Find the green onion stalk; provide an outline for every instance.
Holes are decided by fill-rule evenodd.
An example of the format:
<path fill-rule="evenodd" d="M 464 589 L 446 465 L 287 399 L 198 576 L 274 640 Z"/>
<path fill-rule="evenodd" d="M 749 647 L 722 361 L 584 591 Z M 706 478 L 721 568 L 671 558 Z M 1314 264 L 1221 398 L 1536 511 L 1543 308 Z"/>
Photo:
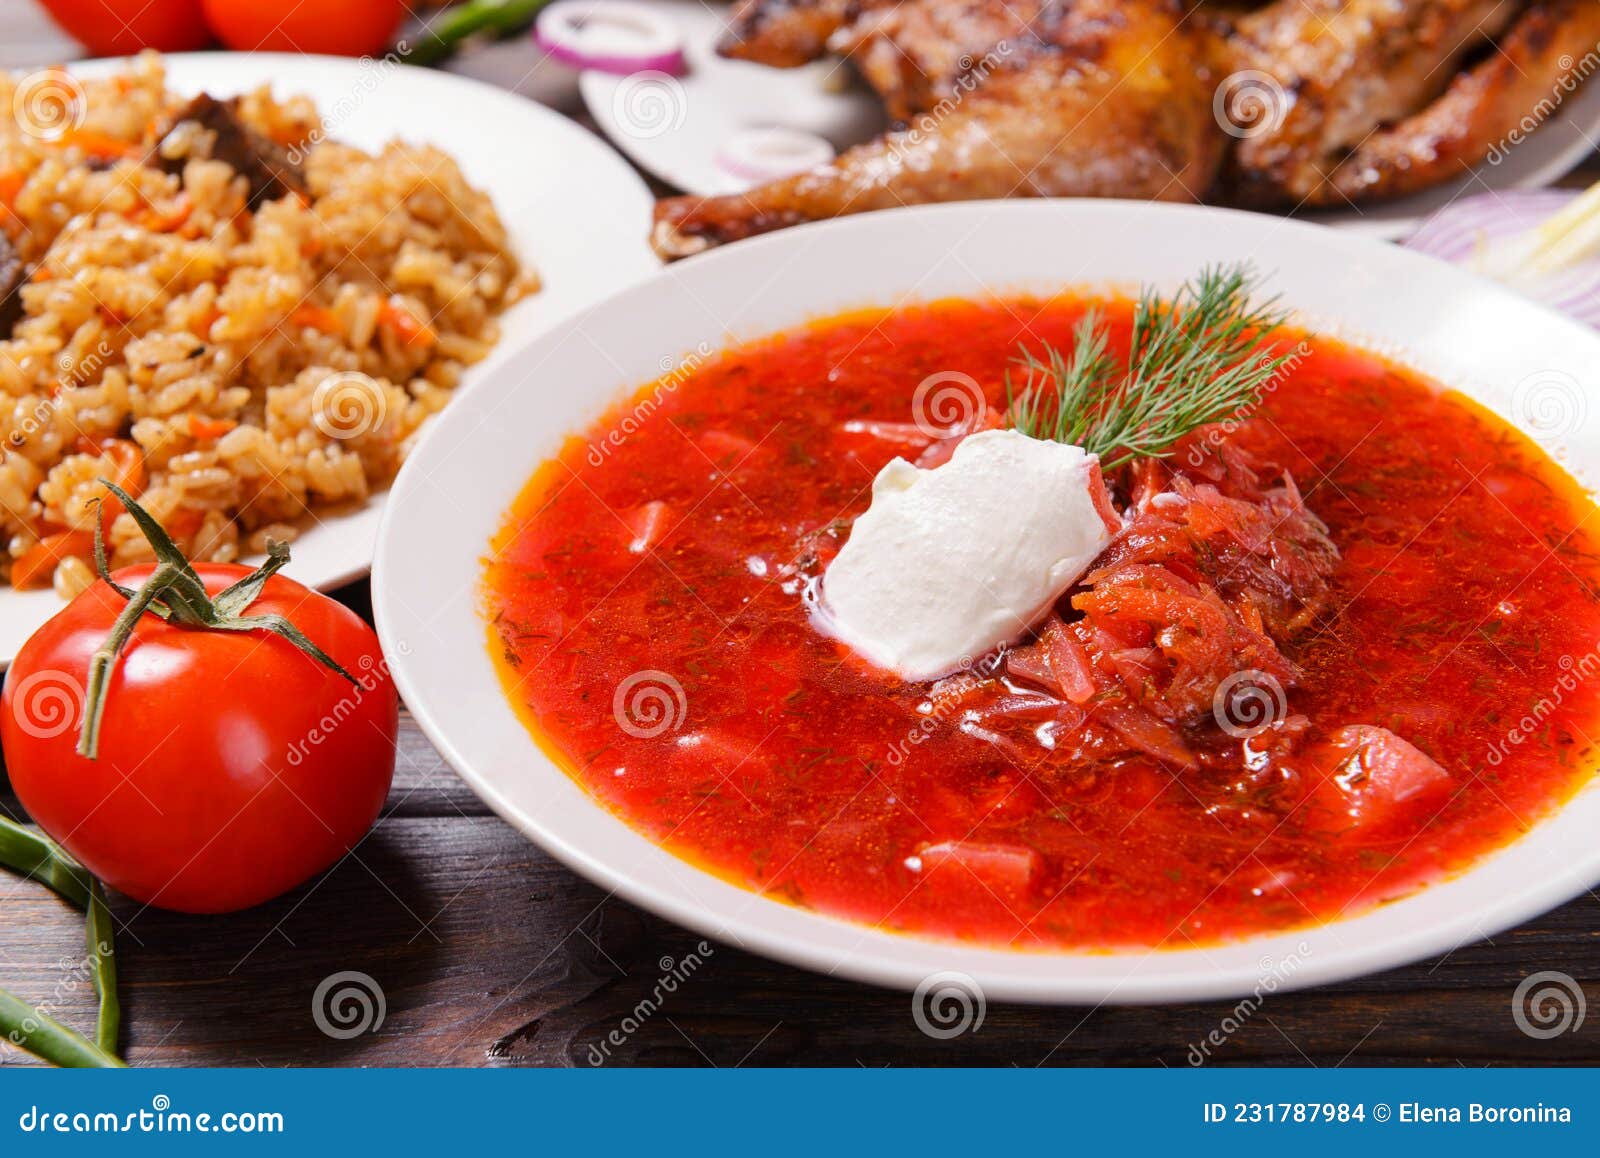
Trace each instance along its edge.
<path fill-rule="evenodd" d="M 86 912 L 85 935 L 89 977 L 98 1001 L 97 1023 L 93 1041 L 0 988 L 0 1036 L 52 1064 L 72 1067 L 121 1068 L 124 1064 L 116 1055 L 121 1019 L 117 990 L 113 923 L 101 884 L 90 874 L 44 836 L 0 816 L 0 865 L 47 886 L 69 903 Z"/>

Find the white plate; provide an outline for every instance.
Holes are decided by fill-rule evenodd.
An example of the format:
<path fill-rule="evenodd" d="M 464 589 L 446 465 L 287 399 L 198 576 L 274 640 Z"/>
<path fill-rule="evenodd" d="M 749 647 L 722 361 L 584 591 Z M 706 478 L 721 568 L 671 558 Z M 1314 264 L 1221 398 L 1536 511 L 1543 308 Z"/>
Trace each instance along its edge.
<path fill-rule="evenodd" d="M 463 389 L 492 372 L 495 365 L 553 323 L 660 268 L 646 241 L 652 198 L 639 176 L 595 135 L 532 102 L 471 81 L 407 66 L 338 58 L 269 54 L 198 53 L 167 56 L 168 85 L 177 92 L 232 95 L 270 82 L 278 95 L 306 94 L 316 100 L 330 138 L 371 150 L 395 138 L 435 144 L 455 156 L 468 180 L 491 194 L 519 256 L 539 271 L 544 288 L 501 316 L 503 338 L 489 358 L 466 373 Z M 295 541 L 289 576 L 326 590 L 367 572 L 384 495 L 379 494 L 359 509 L 328 516 Z M 27 637 L 62 605 L 52 591 L 19 592 L 0 589 L 0 668 L 7 666 Z M 126 66 L 126 61 L 96 61 L 70 66 L 82 76 L 105 75 Z"/>
<path fill-rule="evenodd" d="M 706 9 L 696 0 L 661 0 L 661 7 L 673 10 L 686 34 L 692 70 L 675 88 L 660 82 L 631 93 L 618 78 L 590 72 L 579 78 L 585 105 L 612 141 L 641 167 L 683 192 L 706 196 L 737 192 L 750 185 L 726 174 L 715 163 L 716 150 L 733 130 L 751 125 L 781 124 L 820 133 L 841 148 L 865 141 L 885 128 L 884 116 L 874 97 L 859 86 L 838 93 L 839 71 L 851 72 L 849 65 L 830 58 L 796 70 L 781 70 L 717 57 L 713 47 L 727 19 L 723 12 Z M 1494 163 L 1482 163 L 1460 179 L 1396 201 L 1297 214 L 1305 219 L 1390 240 L 1406 236 L 1431 214 L 1465 194 L 1543 187 L 1560 179 L 1600 147 L 1600 79 L 1563 101 L 1543 124 Z M 629 117 L 625 111 L 630 98 L 651 115 Z"/>
<path fill-rule="evenodd" d="M 537 341 L 447 412 L 399 477 L 380 534 L 373 585 L 378 627 L 402 694 L 431 740 L 485 801 L 550 852 L 608 889 L 704 934 L 799 965 L 888 985 L 914 987 L 939 970 L 968 974 L 990 998 L 1069 1003 L 1193 1000 L 1249 993 L 1277 963 L 1294 959 L 1293 971 L 1272 973 L 1272 988 L 1326 983 L 1439 953 L 1542 913 L 1600 881 L 1600 782 L 1580 792 L 1558 815 L 1466 875 L 1348 920 L 1215 948 L 1099 954 L 1031 953 L 957 946 L 870 929 L 781 904 L 723 882 L 669 855 L 598 805 L 541 752 L 507 703 L 488 652 L 477 600 L 487 542 L 537 464 L 614 402 L 703 341 L 717 347 L 848 308 L 938 297 L 1154 282 L 1170 287 L 1208 263 L 1250 258 L 1309 323 L 1397 354 L 1515 421 L 1518 383 L 1555 383 L 1570 406 L 1565 446 L 1552 448 L 1590 488 L 1600 479 L 1600 408 L 1582 400 L 1600 389 L 1600 336 L 1484 281 L 1414 253 L 1314 226 L 1235 211 L 1103 201 L 1018 201 L 898 210 L 800 227 L 691 260 L 613 298 Z"/>
<path fill-rule="evenodd" d="M 696 0 L 655 0 L 654 5 L 670 16 L 684 36 L 688 69 L 681 78 L 647 74 L 625 78 L 595 71 L 585 71 L 578 80 L 585 105 L 609 139 L 643 169 L 677 189 L 704 195 L 734 193 L 749 187 L 751 182 L 729 174 L 716 163 L 717 152 L 739 130 L 779 126 L 814 133 L 841 149 L 868 139 L 886 126 L 885 116 L 877 99 L 856 82 L 849 65 L 829 58 L 789 70 L 719 57 L 714 50 L 731 10 L 710 8 Z"/>

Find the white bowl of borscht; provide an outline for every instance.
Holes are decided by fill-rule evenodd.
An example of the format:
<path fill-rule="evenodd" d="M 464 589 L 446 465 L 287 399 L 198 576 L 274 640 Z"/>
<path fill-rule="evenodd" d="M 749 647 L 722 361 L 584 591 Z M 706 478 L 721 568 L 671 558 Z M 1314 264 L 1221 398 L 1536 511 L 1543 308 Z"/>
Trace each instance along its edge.
<path fill-rule="evenodd" d="M 1600 478 L 1600 337 L 1506 291 L 1422 256 L 1313 226 L 1215 209 L 1109 202 L 972 203 L 865 214 L 760 237 L 674 266 L 543 335 L 440 415 L 396 481 L 378 544 L 373 591 L 379 630 L 407 704 L 445 757 L 498 813 L 586 878 L 712 939 L 820 971 L 908 989 L 955 974 L 992 999 L 1071 1003 L 1195 1000 L 1330 982 L 1421 959 L 1527 920 L 1600 881 L 1600 796 L 1593 777 L 1600 712 L 1600 529 L 1590 492 Z"/>

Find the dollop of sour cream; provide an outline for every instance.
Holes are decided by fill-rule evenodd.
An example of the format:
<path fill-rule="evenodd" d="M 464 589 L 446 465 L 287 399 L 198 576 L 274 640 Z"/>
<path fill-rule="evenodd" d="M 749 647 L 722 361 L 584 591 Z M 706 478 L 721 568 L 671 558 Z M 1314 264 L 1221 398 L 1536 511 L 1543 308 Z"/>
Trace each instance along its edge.
<path fill-rule="evenodd" d="M 896 457 L 875 476 L 870 508 L 854 522 L 849 538 L 823 576 L 816 618 L 817 626 L 874 664 L 914 681 L 944 676 L 1027 632 L 1109 544 L 1117 520 L 1101 483 L 1097 457 L 1076 446 L 1035 439 L 1013 430 L 988 430 L 964 438 L 948 462 L 926 471 Z"/>

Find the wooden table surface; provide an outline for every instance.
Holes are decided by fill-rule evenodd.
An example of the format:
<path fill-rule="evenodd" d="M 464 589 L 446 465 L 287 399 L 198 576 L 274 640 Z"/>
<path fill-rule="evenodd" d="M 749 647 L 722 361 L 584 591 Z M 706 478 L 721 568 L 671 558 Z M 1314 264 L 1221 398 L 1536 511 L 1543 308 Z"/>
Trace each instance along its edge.
<path fill-rule="evenodd" d="M 135 1065 L 717 1065 L 1185 1065 L 1214 1029 L 1227 1038 L 1207 1064 L 1600 1064 L 1600 1010 L 1579 1030 L 1540 1041 L 1521 1032 L 1513 1015 L 1513 991 L 1529 973 L 1554 969 L 1579 980 L 1591 1005 L 1600 1002 L 1600 896 L 1592 893 L 1517 929 L 1407 968 L 1311 991 L 1271 994 L 1254 1010 L 1229 1001 L 1159 1007 L 1039 1008 L 989 1003 L 981 1027 L 944 1041 L 925 1035 L 913 1018 L 912 997 L 800 971 L 718 944 L 656 1009 L 651 1000 L 661 976 L 696 953 L 700 938 L 615 898 L 571 873 L 519 836 L 474 797 L 405 717 L 393 793 L 373 833 L 348 858 L 316 881 L 256 910 L 223 918 L 184 918 L 113 897 L 125 1013 L 124 1055 Z M 82 974 L 82 918 L 41 887 L 0 875 L 0 984 L 79 1028 L 92 1024 L 92 996 Z M 314 1012 L 318 984 L 345 971 L 366 974 L 382 990 L 382 1024 L 348 1039 L 324 1033 Z M 0 68 L 70 57 L 40 20 L 12 0 L 0 15 Z M 365 613 L 368 591 L 359 583 L 339 596 Z M 0 1044 L 0 1065 L 32 1063 L 26 1055 Z M 1600 180 L 1600 157 L 1571 182 Z M 20 812 L 0 781 L 0 810 Z"/>

